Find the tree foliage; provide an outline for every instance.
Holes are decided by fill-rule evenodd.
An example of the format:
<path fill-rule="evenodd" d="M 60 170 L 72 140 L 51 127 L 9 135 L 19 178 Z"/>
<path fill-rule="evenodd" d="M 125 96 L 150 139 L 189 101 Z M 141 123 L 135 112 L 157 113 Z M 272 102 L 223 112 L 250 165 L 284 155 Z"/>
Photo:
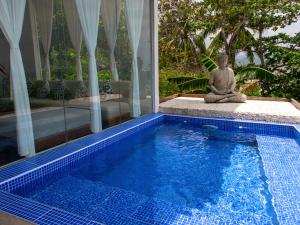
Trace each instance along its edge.
<path fill-rule="evenodd" d="M 197 89 L 203 89 L 203 82 L 194 80 L 200 79 L 216 67 L 214 61 L 218 52 L 225 51 L 229 56 L 229 64 L 235 71 L 240 83 L 248 83 L 252 80 L 259 80 L 258 84 L 263 96 L 276 96 L 300 99 L 299 70 L 300 60 L 299 56 L 300 42 L 300 30 L 292 36 L 277 31 L 299 20 L 300 12 L 300 2 L 287 0 L 204 0 L 200 1 L 190 0 L 160 0 L 159 4 L 160 14 L 160 68 L 170 68 L 187 73 L 192 72 L 198 74 L 198 78 L 184 78 L 184 76 L 174 79 L 169 79 L 170 82 L 179 84 L 188 89 L 192 86 Z M 246 54 L 249 63 L 241 66 L 237 64 L 236 56 L 241 53 Z M 275 34 L 272 36 L 265 36 L 267 32 Z"/>

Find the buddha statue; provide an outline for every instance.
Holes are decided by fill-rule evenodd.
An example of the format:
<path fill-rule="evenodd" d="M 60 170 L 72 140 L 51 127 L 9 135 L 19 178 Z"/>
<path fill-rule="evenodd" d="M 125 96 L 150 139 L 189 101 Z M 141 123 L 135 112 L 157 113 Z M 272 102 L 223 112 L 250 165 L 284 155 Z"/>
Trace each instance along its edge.
<path fill-rule="evenodd" d="M 206 103 L 224 103 L 228 102 L 241 103 L 246 101 L 247 99 L 246 95 L 243 94 L 235 91 L 236 82 L 235 79 L 233 70 L 227 66 L 228 60 L 228 56 L 224 53 L 220 53 L 217 59 L 218 67 L 212 71 L 209 83 L 211 90 L 211 91 L 204 99 Z"/>

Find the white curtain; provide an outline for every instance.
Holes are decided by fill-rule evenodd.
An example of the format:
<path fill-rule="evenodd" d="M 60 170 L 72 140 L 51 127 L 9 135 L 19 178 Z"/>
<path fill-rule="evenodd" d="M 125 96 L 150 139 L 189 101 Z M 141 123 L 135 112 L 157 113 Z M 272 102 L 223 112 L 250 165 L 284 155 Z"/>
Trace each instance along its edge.
<path fill-rule="evenodd" d="M 36 10 L 39 34 L 45 55 L 44 65 L 45 79 L 47 81 L 51 79 L 50 61 L 49 56 L 50 49 L 51 45 L 52 32 L 53 14 L 53 0 L 35 0 L 35 6 Z"/>
<path fill-rule="evenodd" d="M 106 37 L 110 50 L 110 66 L 114 81 L 115 80 L 119 80 L 118 70 L 117 69 L 114 52 L 117 39 L 117 32 L 119 24 L 120 15 L 121 9 L 121 0 L 104 0 L 102 3 L 102 10 L 101 12 L 103 20 Z"/>
<path fill-rule="evenodd" d="M 75 1 L 73 0 L 63 0 L 64 7 L 66 18 L 67 23 L 71 41 L 74 48 L 76 52 L 76 62 L 77 80 L 83 80 L 82 75 L 82 69 L 81 65 L 80 56 L 82 40 L 82 33 L 79 19 L 78 18 L 78 14 L 76 8 Z"/>
<path fill-rule="evenodd" d="M 142 24 L 144 7 L 144 0 L 126 0 L 126 14 L 128 31 L 130 44 L 132 49 L 132 70 L 133 92 L 133 117 L 137 117 L 141 115 L 140 97 L 139 84 L 139 73 L 137 56 L 138 48 L 140 40 Z"/>
<path fill-rule="evenodd" d="M 95 133 L 102 131 L 101 109 L 99 93 L 99 89 L 97 69 L 95 53 L 96 49 L 98 33 L 98 29 L 99 21 L 100 14 L 101 0 L 76 0 L 76 6 L 81 26 L 86 46 L 88 51 L 89 57 L 89 86 L 91 109 L 91 131 Z"/>
<path fill-rule="evenodd" d="M 38 35 L 37 18 L 36 14 L 36 10 L 35 5 L 32 0 L 30 0 L 28 1 L 29 7 L 30 21 L 32 36 L 33 45 L 34 55 L 35 66 L 36 78 L 38 80 L 43 80 L 42 74 L 42 70 L 40 54 L 40 49 Z"/>
<path fill-rule="evenodd" d="M 29 100 L 27 89 L 25 73 L 23 65 L 22 58 L 19 46 L 22 30 L 23 25 L 26 0 L 0 0 L 0 27 L 8 41 L 10 45 L 10 66 L 12 82 L 14 97 L 15 111 L 17 120 L 18 143 L 19 153 L 22 156 L 31 156 L 35 154 L 34 138 L 33 134 L 32 123 Z"/>

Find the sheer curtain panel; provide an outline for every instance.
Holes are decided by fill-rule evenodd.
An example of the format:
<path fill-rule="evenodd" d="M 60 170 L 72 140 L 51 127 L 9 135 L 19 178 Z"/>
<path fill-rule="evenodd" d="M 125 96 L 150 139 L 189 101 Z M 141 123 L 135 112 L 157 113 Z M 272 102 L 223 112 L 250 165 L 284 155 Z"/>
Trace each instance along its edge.
<path fill-rule="evenodd" d="M 19 46 L 22 30 L 23 25 L 26 0 L 0 0 L 0 27 L 8 41 L 10 46 L 10 63 L 11 77 L 13 89 L 14 101 L 17 125 L 18 152 L 20 156 L 33 156 L 35 153 L 34 138 L 33 134 L 32 121 L 30 107 L 25 74 L 22 58 Z"/>
<path fill-rule="evenodd" d="M 118 81 L 119 79 L 118 71 L 117 69 L 114 52 L 116 44 L 117 38 L 117 34 L 119 23 L 121 8 L 121 0 L 103 0 L 102 3 L 102 12 L 101 10 L 103 20 L 106 37 L 110 50 L 110 67 L 113 77 L 114 80 Z"/>
<path fill-rule="evenodd" d="M 140 39 L 141 33 L 142 24 L 144 7 L 144 0 L 126 0 L 126 14 L 128 31 L 129 39 L 132 51 L 132 71 L 133 93 L 133 113 L 132 111 L 133 117 L 137 117 L 141 115 L 140 97 L 139 82 L 139 72 L 137 56 Z"/>
<path fill-rule="evenodd" d="M 98 30 L 100 15 L 101 0 L 75 0 L 77 10 L 86 46 L 88 51 L 89 57 L 89 83 L 90 101 L 91 107 L 90 105 L 91 117 L 91 131 L 94 133 L 100 132 L 102 130 L 101 107 L 100 103 L 99 88 L 97 68 L 96 61 L 95 53 L 97 44 Z"/>
<path fill-rule="evenodd" d="M 82 75 L 82 70 L 80 56 L 82 40 L 82 33 L 77 11 L 76 7 L 75 2 L 74 0 L 63 0 L 65 14 L 69 33 L 72 44 L 76 52 L 76 62 L 77 80 L 83 80 Z"/>
<path fill-rule="evenodd" d="M 38 80 L 43 80 L 42 73 L 42 67 L 40 53 L 40 48 L 38 36 L 38 31 L 37 18 L 35 5 L 33 2 L 33 0 L 29 0 L 27 4 L 29 5 L 30 21 L 31 28 L 32 34 L 33 49 L 34 55 L 35 68 L 36 78 Z"/>
<path fill-rule="evenodd" d="M 51 75 L 50 62 L 49 54 L 51 45 L 52 34 L 53 14 L 53 0 L 34 0 L 36 11 L 38 27 L 39 34 L 44 52 L 45 56 L 44 62 L 44 66 L 45 80 L 48 81 L 51 79 Z"/>

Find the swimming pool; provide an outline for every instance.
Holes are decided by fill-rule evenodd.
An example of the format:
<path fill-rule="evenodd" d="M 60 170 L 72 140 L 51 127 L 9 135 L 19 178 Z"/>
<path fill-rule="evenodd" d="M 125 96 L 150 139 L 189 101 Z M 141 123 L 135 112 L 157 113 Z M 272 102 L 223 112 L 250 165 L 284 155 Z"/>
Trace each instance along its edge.
<path fill-rule="evenodd" d="M 40 224 L 95 224 L 99 223 L 114 224 L 214 224 L 218 223 L 271 224 L 293 224 L 300 221 L 299 209 L 300 191 L 299 185 L 300 167 L 299 126 L 236 120 L 171 115 L 151 114 L 98 134 L 78 141 L 4 169 L 0 171 L 1 184 L 0 203 L 1 209 Z M 7 191 L 13 194 L 8 196 Z"/>

